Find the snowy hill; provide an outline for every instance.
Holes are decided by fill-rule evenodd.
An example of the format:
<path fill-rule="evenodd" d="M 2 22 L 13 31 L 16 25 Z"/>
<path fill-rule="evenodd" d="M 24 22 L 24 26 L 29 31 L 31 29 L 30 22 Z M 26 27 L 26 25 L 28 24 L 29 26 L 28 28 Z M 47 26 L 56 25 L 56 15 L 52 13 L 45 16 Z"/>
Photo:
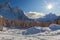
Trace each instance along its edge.
<path fill-rule="evenodd" d="M 48 27 L 34 27 L 27 29 L 10 29 L 9 27 L 9 29 L 5 27 L 4 26 L 3 31 L 0 31 L 0 40 L 18 40 L 16 39 L 21 40 L 19 39 L 24 40 L 60 40 L 59 36 L 60 38 L 60 28 L 59 30 L 60 26 L 60 25 L 54 24 L 52 24 Z M 1 35 L 2 35 L 2 36 L 1 37 Z"/>
<path fill-rule="evenodd" d="M 46 15 L 42 18 L 38 18 L 37 20 L 40 21 L 51 21 L 56 20 L 60 17 L 54 14 L 50 13 Z"/>
<path fill-rule="evenodd" d="M 30 19 L 24 15 L 24 13 L 20 8 L 16 7 L 12 8 L 14 7 L 10 7 L 12 6 L 7 2 L 3 3 L 0 3 L 0 15 L 4 17 L 5 18 L 15 20 L 22 20 L 27 21 L 31 21 L 31 19 Z"/>

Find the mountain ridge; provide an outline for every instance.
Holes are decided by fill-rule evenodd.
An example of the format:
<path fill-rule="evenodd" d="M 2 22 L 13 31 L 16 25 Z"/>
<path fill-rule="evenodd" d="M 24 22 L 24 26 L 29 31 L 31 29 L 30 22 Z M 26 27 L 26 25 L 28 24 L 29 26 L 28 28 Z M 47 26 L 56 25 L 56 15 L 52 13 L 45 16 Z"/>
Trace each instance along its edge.
<path fill-rule="evenodd" d="M 4 17 L 5 18 L 15 20 L 20 20 L 27 21 L 31 21 L 31 19 L 30 19 L 26 16 L 25 15 L 23 11 L 17 7 L 13 7 L 15 8 L 11 7 L 11 6 L 8 2 L 4 2 L 6 3 L 3 3 L 3 6 L 1 2 L 0 7 L 0 15 Z"/>
<path fill-rule="evenodd" d="M 60 17 L 55 14 L 51 13 L 50 13 L 46 15 L 42 18 L 39 18 L 36 20 L 41 21 L 52 21 L 60 19 L 58 18 Z"/>

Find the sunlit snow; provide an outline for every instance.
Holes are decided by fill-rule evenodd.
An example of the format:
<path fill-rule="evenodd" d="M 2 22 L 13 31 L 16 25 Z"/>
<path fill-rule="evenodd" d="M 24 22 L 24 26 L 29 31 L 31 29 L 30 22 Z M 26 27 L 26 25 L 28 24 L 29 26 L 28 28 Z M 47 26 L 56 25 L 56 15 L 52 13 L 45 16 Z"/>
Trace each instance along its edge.
<path fill-rule="evenodd" d="M 5 27 L 4 26 L 3 31 L 0 31 L 0 40 L 18 40 L 16 39 L 21 40 L 60 40 L 59 36 L 60 38 L 60 28 L 59 30 L 60 26 L 60 25 L 54 24 L 52 24 L 48 27 L 34 27 L 27 29 L 9 29 Z"/>

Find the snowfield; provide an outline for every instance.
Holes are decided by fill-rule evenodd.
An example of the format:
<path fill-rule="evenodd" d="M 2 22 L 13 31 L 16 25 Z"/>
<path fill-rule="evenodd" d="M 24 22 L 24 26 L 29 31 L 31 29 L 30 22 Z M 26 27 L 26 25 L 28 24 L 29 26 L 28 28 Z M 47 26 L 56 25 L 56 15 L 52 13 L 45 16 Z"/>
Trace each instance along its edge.
<path fill-rule="evenodd" d="M 52 24 L 48 27 L 34 27 L 27 29 L 11 29 L 4 27 L 2 32 L 1 30 L 0 32 L 0 40 L 60 40 L 60 25 L 54 24 Z"/>

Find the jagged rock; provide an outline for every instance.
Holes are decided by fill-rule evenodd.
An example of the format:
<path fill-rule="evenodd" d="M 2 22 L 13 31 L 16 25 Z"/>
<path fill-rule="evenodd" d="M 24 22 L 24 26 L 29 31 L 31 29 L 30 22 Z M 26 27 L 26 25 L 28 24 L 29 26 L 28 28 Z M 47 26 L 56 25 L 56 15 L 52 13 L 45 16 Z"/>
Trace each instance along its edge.
<path fill-rule="evenodd" d="M 14 7 L 14 8 L 9 4 L 11 3 L 6 2 L 5 3 L 1 3 L 0 6 L 0 15 L 4 17 L 5 18 L 13 20 L 20 20 L 27 21 L 31 21 L 31 19 L 30 19 L 26 16 L 25 15 L 23 11 L 18 7 Z"/>

